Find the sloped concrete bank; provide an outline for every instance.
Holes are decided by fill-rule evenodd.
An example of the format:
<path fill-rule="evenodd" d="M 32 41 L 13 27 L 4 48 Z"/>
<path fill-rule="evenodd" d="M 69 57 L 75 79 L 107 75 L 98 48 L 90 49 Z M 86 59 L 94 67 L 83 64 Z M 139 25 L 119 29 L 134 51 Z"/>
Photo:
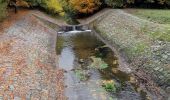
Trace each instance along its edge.
<path fill-rule="evenodd" d="M 0 36 L 0 100 L 56 100 L 65 100 L 63 93 L 64 88 L 63 81 L 63 70 L 58 69 L 57 58 L 55 49 L 56 45 L 56 42 L 57 32 L 55 31 L 51 28 L 46 25 L 30 13 L 25 15 L 14 23 L 7 29 L 6 28 Z"/>
<path fill-rule="evenodd" d="M 169 92 L 170 81 L 170 71 L 169 67 L 170 63 L 169 57 L 170 51 L 170 43 L 167 41 L 156 40 L 151 37 L 142 30 L 149 30 L 155 31 L 159 30 L 163 30 L 165 27 L 162 25 L 151 22 L 141 19 L 137 17 L 124 12 L 121 10 L 112 10 L 111 12 L 98 19 L 93 23 L 94 27 L 94 28 L 105 41 L 107 41 L 110 46 L 113 47 L 114 51 L 116 51 L 121 61 L 128 64 L 128 66 L 131 70 L 133 74 L 138 80 L 138 85 L 139 85 L 152 93 L 154 97 L 150 99 L 159 100 L 165 100 L 169 98 L 168 96 Z M 120 68 L 124 71 L 129 71 L 125 68 L 122 68 L 123 66 Z"/>

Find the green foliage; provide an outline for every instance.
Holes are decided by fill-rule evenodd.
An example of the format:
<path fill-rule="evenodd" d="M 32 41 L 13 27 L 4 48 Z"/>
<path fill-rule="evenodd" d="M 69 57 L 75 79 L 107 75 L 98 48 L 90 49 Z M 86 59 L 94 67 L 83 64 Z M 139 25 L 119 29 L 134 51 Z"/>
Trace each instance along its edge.
<path fill-rule="evenodd" d="M 6 13 L 7 3 L 5 0 L 0 0 L 0 21 L 4 20 L 2 19 L 6 17 Z"/>
<path fill-rule="evenodd" d="M 90 66 L 91 68 L 104 69 L 109 67 L 107 63 L 104 62 L 101 58 L 91 57 L 91 58 L 93 61 L 91 65 Z"/>
<path fill-rule="evenodd" d="M 145 0 L 146 3 L 154 3 L 156 1 L 152 0 Z"/>
<path fill-rule="evenodd" d="M 82 81 L 84 81 L 88 79 L 88 78 L 85 71 L 83 70 L 75 70 L 76 77 L 80 79 Z"/>
<path fill-rule="evenodd" d="M 112 80 L 108 81 L 103 81 L 103 85 L 102 85 L 105 89 L 106 91 L 111 92 L 116 92 L 117 88 L 116 90 L 116 85 L 114 81 Z"/>
<path fill-rule="evenodd" d="M 30 4 L 30 6 L 35 7 L 41 7 L 45 9 L 48 13 L 54 14 L 58 14 L 63 15 L 63 14 L 62 10 L 63 12 L 62 6 L 61 6 L 59 1 L 57 0 L 24 0 Z"/>
<path fill-rule="evenodd" d="M 67 13 L 66 12 L 64 17 L 66 22 L 71 25 L 76 25 L 80 23 L 74 18 L 74 16 Z"/>
<path fill-rule="evenodd" d="M 170 5 L 170 0 L 166 0 L 165 3 L 168 5 Z"/>
<path fill-rule="evenodd" d="M 24 0 L 30 4 L 30 6 L 39 6 L 43 4 L 44 4 L 45 0 Z"/>
<path fill-rule="evenodd" d="M 47 9 L 48 12 L 54 14 L 58 14 L 56 13 L 63 15 L 62 11 L 63 11 L 62 7 L 59 2 L 58 0 L 47 0 L 49 1 L 45 1 L 45 7 L 43 8 Z"/>
<path fill-rule="evenodd" d="M 64 15 L 65 19 L 68 24 L 78 24 L 78 23 L 75 18 L 75 17 L 77 14 L 77 13 L 70 4 L 69 1 L 70 0 L 60 0 L 59 2 L 61 3 L 63 10 L 65 14 Z"/>
<path fill-rule="evenodd" d="M 148 6 L 146 5 L 150 4 L 157 4 L 157 6 L 160 5 L 168 6 L 166 5 L 170 6 L 170 0 L 103 0 L 105 4 L 109 6 L 110 7 L 121 7 L 127 5 L 125 6 L 129 5 L 134 6 L 138 6 L 143 5 L 144 7 L 144 4 L 147 8 Z"/>
<path fill-rule="evenodd" d="M 69 2 L 69 0 L 59 0 L 60 4 L 61 3 L 63 10 L 67 15 L 68 16 L 72 18 L 75 17 L 76 13 L 76 12 L 73 8 Z"/>
<path fill-rule="evenodd" d="M 135 2 L 135 0 L 127 0 L 126 2 L 129 4 L 134 4 Z"/>
<path fill-rule="evenodd" d="M 105 4 L 106 4 L 110 7 L 116 8 L 119 7 L 123 7 L 123 0 L 104 0 Z"/>
<path fill-rule="evenodd" d="M 75 10 L 79 13 L 87 14 L 92 13 L 96 10 L 98 10 L 98 8 L 99 8 L 101 4 L 100 0 L 69 0 L 69 2 L 73 8 Z"/>
<path fill-rule="evenodd" d="M 71 17 L 73 19 L 75 18 L 77 14 L 87 14 L 92 13 L 99 8 L 101 4 L 100 0 L 60 0 L 60 2 L 62 5 L 62 7 L 65 13 L 67 14 L 66 17 Z M 70 20 L 69 18 L 68 20 Z"/>

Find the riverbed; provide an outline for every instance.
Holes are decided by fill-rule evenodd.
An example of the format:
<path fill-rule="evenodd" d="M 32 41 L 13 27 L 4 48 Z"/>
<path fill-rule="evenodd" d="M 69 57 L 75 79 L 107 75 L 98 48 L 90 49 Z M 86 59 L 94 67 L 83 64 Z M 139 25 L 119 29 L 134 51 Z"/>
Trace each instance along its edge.
<path fill-rule="evenodd" d="M 59 58 L 59 67 L 65 70 L 65 94 L 68 98 L 70 100 L 116 100 L 114 99 L 124 100 L 128 99 L 129 100 L 146 100 L 148 95 L 136 85 L 132 81 L 136 80 L 131 76 L 132 75 L 126 73 L 119 70 L 119 65 L 118 60 L 116 56 L 112 50 L 101 40 L 98 38 L 96 34 L 90 32 L 74 33 L 70 33 L 66 33 L 58 34 L 56 50 L 57 51 L 57 55 Z"/>

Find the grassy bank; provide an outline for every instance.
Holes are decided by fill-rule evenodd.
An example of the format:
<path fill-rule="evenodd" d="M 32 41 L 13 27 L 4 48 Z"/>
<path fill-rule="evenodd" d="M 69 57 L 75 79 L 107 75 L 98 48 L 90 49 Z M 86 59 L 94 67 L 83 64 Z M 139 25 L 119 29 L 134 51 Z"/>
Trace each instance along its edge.
<path fill-rule="evenodd" d="M 137 16 L 142 18 L 149 19 L 151 21 L 152 21 L 163 24 L 170 24 L 170 10 L 166 9 L 168 10 L 154 9 L 130 9 L 125 11 L 128 11 L 132 14 L 137 15 Z"/>
<path fill-rule="evenodd" d="M 170 43 L 170 10 L 163 10 L 159 9 L 161 10 L 155 9 L 130 9 L 128 10 L 124 10 L 134 15 L 147 20 L 151 21 L 155 23 L 161 24 L 165 27 L 161 27 L 165 29 L 162 30 L 152 31 L 153 30 L 147 31 L 147 28 L 146 30 L 147 26 L 142 28 L 142 30 L 154 39 L 162 40 L 165 41 L 169 41 Z"/>

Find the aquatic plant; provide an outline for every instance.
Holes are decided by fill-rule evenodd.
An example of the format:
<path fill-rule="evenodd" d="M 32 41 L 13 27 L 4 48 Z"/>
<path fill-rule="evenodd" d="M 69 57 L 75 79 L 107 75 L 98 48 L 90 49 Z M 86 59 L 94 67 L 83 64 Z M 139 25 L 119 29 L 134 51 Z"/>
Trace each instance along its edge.
<path fill-rule="evenodd" d="M 109 67 L 107 63 L 106 63 L 100 58 L 98 58 L 93 56 L 89 58 L 93 59 L 91 60 L 93 61 L 90 66 L 92 68 L 100 69 L 104 69 Z"/>
<path fill-rule="evenodd" d="M 87 72 L 84 70 L 76 70 L 74 71 L 75 73 L 77 78 L 81 80 L 82 81 L 86 81 L 88 78 L 89 77 L 88 72 Z"/>
<path fill-rule="evenodd" d="M 110 81 L 103 81 L 102 87 L 103 86 L 104 87 L 106 91 L 111 92 L 116 92 L 117 88 L 116 90 L 116 85 L 114 81 L 112 80 L 108 80 Z"/>

